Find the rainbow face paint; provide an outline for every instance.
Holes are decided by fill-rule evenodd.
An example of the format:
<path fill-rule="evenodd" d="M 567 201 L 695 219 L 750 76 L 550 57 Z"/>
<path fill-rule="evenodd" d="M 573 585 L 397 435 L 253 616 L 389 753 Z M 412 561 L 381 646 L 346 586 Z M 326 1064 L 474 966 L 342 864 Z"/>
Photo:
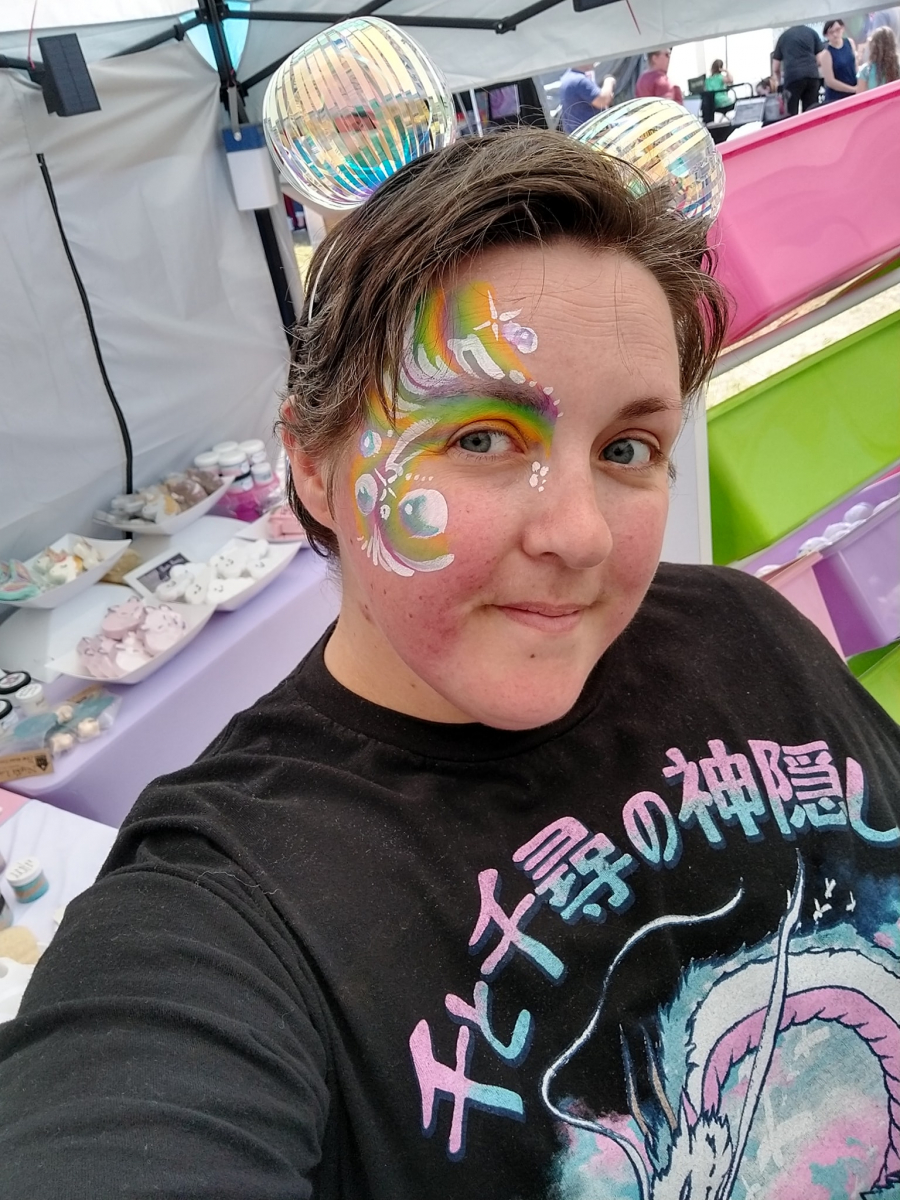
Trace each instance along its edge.
<path fill-rule="evenodd" d="M 374 564 L 404 577 L 417 571 L 439 571 L 454 562 L 445 536 L 449 515 L 446 499 L 432 484 L 428 461 L 445 446 L 457 430 L 472 422 L 509 420 L 548 457 L 558 407 L 551 388 L 541 388 L 526 370 L 521 358 L 537 349 L 537 333 L 515 321 L 521 310 L 499 311 L 489 284 L 477 282 L 449 294 L 437 289 L 419 303 L 407 337 L 395 399 L 396 424 L 392 426 L 376 398 L 370 402 L 367 424 L 359 439 L 351 473 L 354 489 L 359 543 Z M 530 485 L 542 492 L 550 467 L 537 458 L 531 463 Z M 488 385 L 483 396 L 473 381 L 481 379 Z"/>

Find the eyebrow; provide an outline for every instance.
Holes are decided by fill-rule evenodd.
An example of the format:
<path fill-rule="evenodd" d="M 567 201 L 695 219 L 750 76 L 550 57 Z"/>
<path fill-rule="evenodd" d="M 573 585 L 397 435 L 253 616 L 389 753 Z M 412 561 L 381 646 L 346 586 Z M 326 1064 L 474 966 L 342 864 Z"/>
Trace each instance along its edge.
<path fill-rule="evenodd" d="M 462 375 L 430 388 L 428 392 L 429 399 L 440 399 L 464 396 L 474 398 L 491 398 L 508 401 L 544 413 L 553 405 L 554 393 L 548 395 L 537 381 L 533 387 L 517 383 L 507 378 L 493 379 L 478 376 Z"/>
<path fill-rule="evenodd" d="M 438 385 L 429 392 L 429 399 L 440 399 L 460 396 L 492 398 L 505 400 L 543 412 L 557 399 L 554 392 L 548 397 L 538 382 L 534 387 L 524 386 L 508 379 L 485 379 L 481 377 L 464 375 Z M 613 414 L 611 421 L 633 420 L 667 411 L 682 411 L 682 400 L 653 396 L 638 399 L 625 404 Z"/>
<path fill-rule="evenodd" d="M 676 411 L 681 412 L 683 405 L 681 399 L 675 400 L 670 398 L 656 397 L 647 397 L 628 403 L 619 409 L 614 419 L 619 420 L 626 420 L 635 419 L 667 411 Z"/>

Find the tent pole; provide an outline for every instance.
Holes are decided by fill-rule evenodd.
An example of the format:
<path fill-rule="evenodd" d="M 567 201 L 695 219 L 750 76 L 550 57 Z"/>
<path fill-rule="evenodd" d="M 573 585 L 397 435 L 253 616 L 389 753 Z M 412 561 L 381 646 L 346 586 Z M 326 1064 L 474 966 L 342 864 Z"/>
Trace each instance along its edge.
<path fill-rule="evenodd" d="M 161 33 L 120 51 L 111 57 L 122 57 L 147 50 L 171 40 L 182 41 L 189 31 L 204 23 L 201 19 L 195 16 L 184 22 L 179 22 Z"/>
<path fill-rule="evenodd" d="M 297 322 L 297 318 L 290 292 L 288 277 L 281 255 L 271 213 L 269 209 L 257 209 L 255 215 L 261 241 L 288 343 L 292 345 L 292 332 Z M 228 10 L 221 0 L 199 0 L 200 8 L 209 30 L 210 39 L 222 87 L 221 93 L 223 104 L 227 104 L 228 90 L 234 88 L 237 96 L 239 118 L 246 122 L 246 112 L 225 36 L 222 21 Z"/>

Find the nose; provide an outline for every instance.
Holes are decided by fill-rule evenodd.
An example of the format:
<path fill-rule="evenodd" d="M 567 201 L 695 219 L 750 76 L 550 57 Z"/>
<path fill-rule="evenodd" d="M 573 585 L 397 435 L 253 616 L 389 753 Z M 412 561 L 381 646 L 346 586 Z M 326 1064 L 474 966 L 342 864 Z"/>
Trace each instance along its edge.
<path fill-rule="evenodd" d="M 613 546 L 612 533 L 601 507 L 590 468 L 562 470 L 559 464 L 552 464 L 543 485 L 543 491 L 534 495 L 533 500 L 527 507 L 527 517 L 522 539 L 523 548 L 528 555 L 535 558 L 552 556 L 571 568 L 587 569 L 600 565 L 609 555 Z"/>

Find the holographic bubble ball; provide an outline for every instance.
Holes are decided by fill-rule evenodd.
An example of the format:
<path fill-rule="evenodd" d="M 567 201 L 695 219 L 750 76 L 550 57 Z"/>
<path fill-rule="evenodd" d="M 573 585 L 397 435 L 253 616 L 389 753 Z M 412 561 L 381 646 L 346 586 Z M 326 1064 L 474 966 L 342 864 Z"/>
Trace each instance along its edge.
<path fill-rule="evenodd" d="M 572 135 L 575 140 L 636 167 L 650 184 L 665 184 L 671 191 L 674 209 L 687 216 L 713 219 L 719 213 L 724 193 L 724 170 L 721 158 L 705 126 L 678 103 L 661 98 L 637 98 L 600 113 L 583 124 Z M 632 180 L 631 187 L 640 189 L 640 181 Z"/>
<path fill-rule="evenodd" d="M 281 171 L 302 196 L 318 207 L 330 211 L 346 211 L 359 205 L 401 167 L 426 153 L 449 145 L 456 136 L 455 106 L 442 75 L 421 47 L 401 30 L 380 18 L 350 18 L 325 30 L 299 48 L 276 71 L 267 88 L 263 105 L 263 124 L 268 145 Z"/>

